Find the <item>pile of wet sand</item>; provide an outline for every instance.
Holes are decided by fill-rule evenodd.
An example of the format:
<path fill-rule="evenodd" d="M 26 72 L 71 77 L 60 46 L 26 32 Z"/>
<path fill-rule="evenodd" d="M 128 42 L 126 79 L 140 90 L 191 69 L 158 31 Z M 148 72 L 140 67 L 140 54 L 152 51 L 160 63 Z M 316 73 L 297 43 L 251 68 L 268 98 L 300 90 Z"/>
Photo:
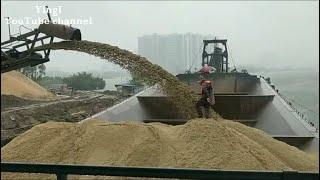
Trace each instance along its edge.
<path fill-rule="evenodd" d="M 47 100 L 52 100 L 57 99 L 55 95 L 36 83 L 32 80 L 21 73 L 17 71 L 9 71 L 11 72 L 2 73 L 1 76 L 1 95 L 11 95 L 25 99 L 32 100 L 36 100 L 40 101 Z"/>
<path fill-rule="evenodd" d="M 201 119 L 194 119 L 183 125 L 173 126 L 156 123 L 149 124 L 129 122 L 113 123 L 94 120 L 89 120 L 82 123 L 66 123 L 50 122 L 36 126 L 16 138 L 1 149 L 1 161 L 8 161 L 29 162 L 40 163 L 107 165 L 118 166 L 136 166 L 169 167 L 203 168 L 216 169 L 251 170 L 288 170 L 311 171 L 318 171 L 319 167 L 316 159 L 313 158 L 297 148 L 276 140 L 265 133 L 259 130 L 238 123 L 225 120 Z M 19 178 L 21 174 L 2 175 L 5 178 Z M 41 178 L 49 176 L 41 175 Z M 21 177 L 26 179 L 27 175 Z"/>

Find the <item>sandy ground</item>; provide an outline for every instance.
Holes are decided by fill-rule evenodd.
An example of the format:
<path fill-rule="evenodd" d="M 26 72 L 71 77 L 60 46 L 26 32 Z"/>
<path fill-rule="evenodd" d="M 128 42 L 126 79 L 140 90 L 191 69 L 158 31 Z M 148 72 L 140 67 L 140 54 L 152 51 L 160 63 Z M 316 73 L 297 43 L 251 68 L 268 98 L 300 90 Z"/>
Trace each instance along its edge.
<path fill-rule="evenodd" d="M 29 78 L 25 76 L 21 73 L 16 71 L 12 71 L 5 73 L 1 74 L 1 95 L 13 95 L 22 98 L 30 100 L 39 100 L 37 101 L 52 100 L 57 99 L 57 97 L 53 94 L 33 81 Z"/>
<path fill-rule="evenodd" d="M 109 95 L 98 93 L 90 93 L 88 92 L 62 100 L 50 101 L 30 101 L 20 98 L 13 96 L 1 95 L 1 146 L 5 145 L 15 137 L 31 128 L 36 125 L 50 121 L 67 122 L 76 122 L 80 121 L 113 105 L 121 101 L 121 97 L 113 95 Z"/>
<path fill-rule="evenodd" d="M 238 123 L 225 120 L 203 119 L 194 119 L 183 125 L 173 126 L 156 123 L 149 124 L 128 122 L 115 123 L 92 120 L 81 123 L 65 123 L 49 122 L 34 127 L 16 138 L 1 149 L 1 161 L 10 161 L 67 164 L 78 164 L 132 166 L 172 167 L 247 170 L 288 170 L 311 171 L 319 171 L 319 166 L 317 160 L 296 148 L 274 139 L 262 131 Z M 1 178 L 23 179 L 31 176 L 26 175 L 8 174 L 3 174 Z M 46 175 L 35 176 L 41 179 L 47 177 Z"/>
<path fill-rule="evenodd" d="M 97 113 L 115 104 L 115 103 L 122 98 L 117 95 L 109 95 L 110 93 L 81 92 L 77 92 L 78 95 L 66 98 L 59 98 L 18 71 L 12 71 L 1 74 L 1 147 L 15 137 L 36 125 L 49 121 L 70 122 L 77 122 L 86 118 L 95 113 Z"/>

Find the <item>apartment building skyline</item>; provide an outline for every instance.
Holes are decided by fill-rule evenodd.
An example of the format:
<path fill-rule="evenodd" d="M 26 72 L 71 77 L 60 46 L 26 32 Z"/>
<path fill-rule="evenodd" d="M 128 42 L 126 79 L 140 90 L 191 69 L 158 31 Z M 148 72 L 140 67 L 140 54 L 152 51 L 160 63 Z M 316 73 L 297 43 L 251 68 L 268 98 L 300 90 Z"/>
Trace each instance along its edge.
<path fill-rule="evenodd" d="M 145 35 L 138 38 L 138 53 L 143 56 L 149 59 L 152 63 L 157 64 L 164 68 L 166 70 L 173 74 L 183 73 L 188 70 L 193 70 L 190 68 L 195 68 L 201 65 L 201 59 L 203 43 L 203 39 L 213 38 L 213 35 L 204 35 L 191 33 L 181 34 L 173 33 L 175 34 L 155 34 Z"/>

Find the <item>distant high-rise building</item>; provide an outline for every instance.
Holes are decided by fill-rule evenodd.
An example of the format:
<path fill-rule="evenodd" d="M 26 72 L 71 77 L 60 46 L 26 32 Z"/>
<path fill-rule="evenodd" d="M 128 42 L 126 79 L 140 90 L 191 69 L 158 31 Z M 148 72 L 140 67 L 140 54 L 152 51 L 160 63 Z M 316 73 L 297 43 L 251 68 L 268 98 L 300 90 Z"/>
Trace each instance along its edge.
<path fill-rule="evenodd" d="M 171 73 L 174 74 L 182 73 L 188 70 L 192 70 L 201 64 L 201 57 L 203 44 L 203 40 L 207 38 L 211 38 L 214 36 L 206 36 L 198 34 L 186 33 L 188 34 L 175 34 L 161 35 L 155 34 L 149 35 L 145 35 L 138 38 L 138 53 L 143 56 L 149 59 L 153 63 L 159 65 Z"/>

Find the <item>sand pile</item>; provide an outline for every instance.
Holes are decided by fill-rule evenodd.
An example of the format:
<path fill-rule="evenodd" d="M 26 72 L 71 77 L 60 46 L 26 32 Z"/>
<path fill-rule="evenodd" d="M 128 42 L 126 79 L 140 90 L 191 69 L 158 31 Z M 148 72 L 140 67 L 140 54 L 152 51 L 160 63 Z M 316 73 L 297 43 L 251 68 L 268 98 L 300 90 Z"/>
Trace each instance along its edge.
<path fill-rule="evenodd" d="M 253 170 L 281 170 L 290 169 L 302 171 L 318 171 L 319 167 L 317 161 L 298 149 L 276 140 L 259 130 L 234 122 L 223 120 L 203 120 L 195 119 L 184 125 L 173 126 L 156 123 L 149 124 L 128 122 L 114 123 L 92 120 L 77 124 L 50 122 L 33 127 L 32 129 L 19 136 L 1 149 L 1 161 L 8 161 L 30 162 L 45 163 L 65 163 L 105 165 L 134 166 L 173 167 L 205 168 L 220 169 Z"/>
<path fill-rule="evenodd" d="M 169 73 L 159 66 L 151 63 L 144 57 L 136 55 L 129 51 L 118 48 L 118 47 L 96 42 L 84 41 L 64 41 L 62 42 L 54 43 L 50 45 L 46 45 L 36 49 L 49 48 L 56 50 L 58 49 L 71 50 L 78 51 L 93 55 L 109 61 L 118 65 L 134 74 L 144 78 L 145 82 L 151 85 L 158 83 L 161 85 L 163 91 L 170 97 L 169 100 L 174 104 L 177 109 L 178 113 L 181 117 L 188 118 L 196 117 L 195 103 L 197 99 L 193 94 L 191 90 L 184 84 L 179 81 L 176 77 Z"/>
<path fill-rule="evenodd" d="M 1 95 L 11 95 L 19 97 L 24 99 L 35 100 L 52 100 L 56 98 L 56 96 L 27 77 L 21 73 L 16 71 L 9 71 L 11 72 L 3 73 L 1 75 Z"/>

